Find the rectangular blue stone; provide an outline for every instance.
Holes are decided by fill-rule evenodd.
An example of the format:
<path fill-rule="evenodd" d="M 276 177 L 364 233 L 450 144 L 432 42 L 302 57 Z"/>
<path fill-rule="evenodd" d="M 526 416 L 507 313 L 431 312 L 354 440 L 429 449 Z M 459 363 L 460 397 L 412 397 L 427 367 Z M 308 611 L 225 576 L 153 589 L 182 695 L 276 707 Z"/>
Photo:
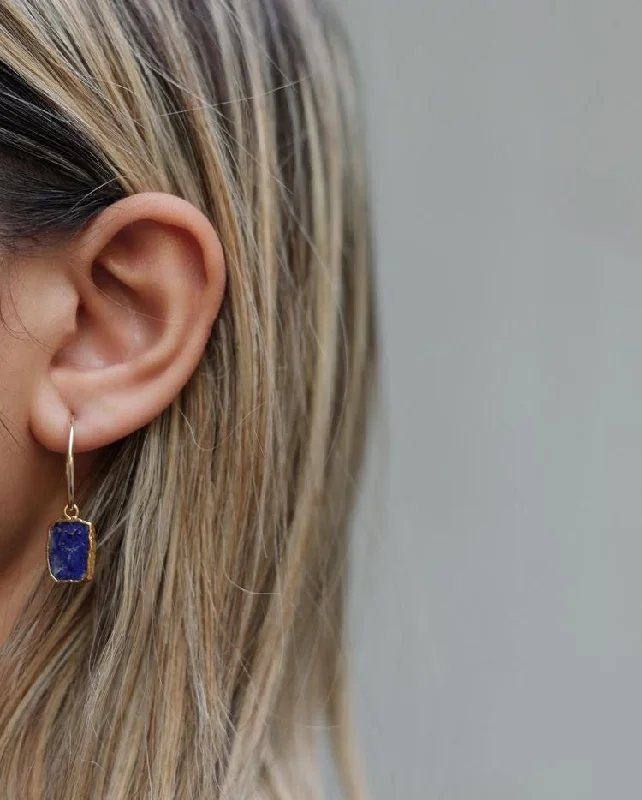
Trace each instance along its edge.
<path fill-rule="evenodd" d="M 50 527 L 49 534 L 47 552 L 49 571 L 52 578 L 57 581 L 77 582 L 90 580 L 93 572 L 94 552 L 95 545 L 94 541 L 93 526 L 89 523 L 78 519 L 58 520 Z"/>

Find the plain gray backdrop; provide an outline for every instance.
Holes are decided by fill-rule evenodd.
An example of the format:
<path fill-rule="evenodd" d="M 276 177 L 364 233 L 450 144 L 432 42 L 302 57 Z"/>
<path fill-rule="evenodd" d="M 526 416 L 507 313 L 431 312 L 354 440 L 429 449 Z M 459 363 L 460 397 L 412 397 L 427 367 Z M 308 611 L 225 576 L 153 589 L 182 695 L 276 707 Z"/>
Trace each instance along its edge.
<path fill-rule="evenodd" d="M 383 443 L 374 449 L 356 532 L 352 614 L 355 700 L 365 761 L 374 800 L 602 800 L 642 798 L 642 5 L 635 0 L 344 0 L 363 73 L 374 187 L 383 355 Z"/>

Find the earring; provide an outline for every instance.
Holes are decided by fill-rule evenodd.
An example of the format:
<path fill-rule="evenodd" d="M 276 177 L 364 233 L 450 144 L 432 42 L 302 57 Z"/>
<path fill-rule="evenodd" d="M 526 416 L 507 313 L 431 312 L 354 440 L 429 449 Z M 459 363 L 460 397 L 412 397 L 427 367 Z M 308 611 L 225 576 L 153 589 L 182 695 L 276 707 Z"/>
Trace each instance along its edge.
<path fill-rule="evenodd" d="M 80 519 L 78 506 L 75 501 L 74 462 L 73 448 L 74 440 L 74 418 L 72 413 L 70 421 L 66 468 L 68 500 L 63 512 L 63 517 L 52 524 L 49 529 L 47 545 L 47 560 L 50 577 L 56 582 L 66 582 L 71 583 L 86 582 L 92 579 L 94 570 L 96 543 L 93 523 Z"/>

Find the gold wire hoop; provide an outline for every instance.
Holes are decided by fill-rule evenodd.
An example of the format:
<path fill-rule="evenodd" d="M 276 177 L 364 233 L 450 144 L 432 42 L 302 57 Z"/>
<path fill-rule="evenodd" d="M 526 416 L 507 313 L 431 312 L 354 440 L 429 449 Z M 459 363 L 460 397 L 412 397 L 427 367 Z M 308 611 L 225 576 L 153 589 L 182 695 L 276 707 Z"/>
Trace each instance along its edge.
<path fill-rule="evenodd" d="M 74 416 L 72 413 L 70 417 L 66 467 L 68 499 L 67 503 L 63 512 L 65 517 L 70 520 L 79 516 L 79 509 L 75 501 L 75 477 L 73 448 L 74 444 Z"/>

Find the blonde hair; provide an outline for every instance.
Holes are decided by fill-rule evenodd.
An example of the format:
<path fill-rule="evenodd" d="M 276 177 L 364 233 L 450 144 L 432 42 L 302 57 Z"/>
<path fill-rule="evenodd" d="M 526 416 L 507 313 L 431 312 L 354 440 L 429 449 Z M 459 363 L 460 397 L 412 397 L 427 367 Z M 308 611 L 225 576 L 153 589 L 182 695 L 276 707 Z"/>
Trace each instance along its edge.
<path fill-rule="evenodd" d="M 320 714 L 327 718 L 348 796 L 361 797 L 351 746 L 346 697 L 344 605 L 348 525 L 360 463 L 374 359 L 374 322 L 365 176 L 349 52 L 334 11 L 319 0 L 0 0 L 0 242 L 7 251 L 73 233 L 118 197 L 148 190 L 176 193 L 204 211 L 216 227 L 225 250 L 228 278 L 226 299 L 199 367 L 179 397 L 151 424 L 110 449 L 82 504 L 100 534 L 95 581 L 79 587 L 50 586 L 44 577 L 0 654 L 0 797 L 7 798 L 99 798 L 103 800 L 193 798 L 300 800 L 319 796 L 317 757 Z"/>

